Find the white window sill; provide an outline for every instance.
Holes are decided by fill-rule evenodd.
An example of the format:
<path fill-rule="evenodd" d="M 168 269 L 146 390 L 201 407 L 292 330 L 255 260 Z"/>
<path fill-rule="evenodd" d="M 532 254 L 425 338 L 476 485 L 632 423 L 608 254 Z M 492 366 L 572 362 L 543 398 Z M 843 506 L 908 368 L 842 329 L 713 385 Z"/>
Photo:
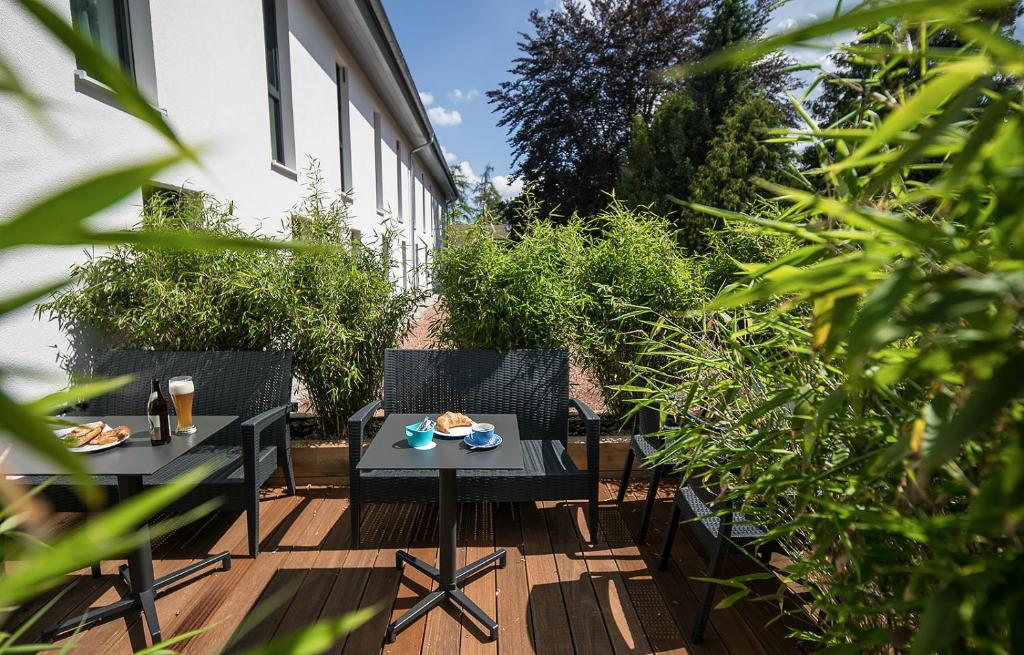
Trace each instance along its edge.
<path fill-rule="evenodd" d="M 270 166 L 271 170 L 294 181 L 298 181 L 298 173 L 284 164 L 276 161 L 272 160 Z"/>
<path fill-rule="evenodd" d="M 117 102 L 113 91 L 105 84 L 93 78 L 85 71 L 81 69 L 75 69 L 74 72 L 76 91 L 77 90 L 114 106 L 120 107 Z M 164 117 L 168 116 L 167 109 L 154 105 L 154 109 L 160 112 Z"/>
<path fill-rule="evenodd" d="M 383 218 L 385 216 L 385 212 L 383 208 L 378 208 L 377 207 L 376 212 L 378 216 Z"/>

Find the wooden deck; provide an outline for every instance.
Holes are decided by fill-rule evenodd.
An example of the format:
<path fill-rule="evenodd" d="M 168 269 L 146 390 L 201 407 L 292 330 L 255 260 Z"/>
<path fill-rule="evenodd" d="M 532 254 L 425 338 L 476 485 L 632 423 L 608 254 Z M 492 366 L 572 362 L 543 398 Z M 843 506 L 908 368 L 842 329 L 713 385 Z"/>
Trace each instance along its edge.
<path fill-rule="evenodd" d="M 714 613 L 703 645 L 691 645 L 688 636 L 701 584 L 689 578 L 706 572 L 705 559 L 680 529 L 670 569 L 661 573 L 654 566 L 668 512 L 671 489 L 664 489 L 647 545 L 639 547 L 633 541 L 644 488 L 637 484 L 621 508 L 614 504 L 614 483 L 603 483 L 602 538 L 596 549 L 583 546 L 584 520 L 583 503 L 464 505 L 461 510 L 459 563 L 471 561 L 501 546 L 509 551 L 508 567 L 488 570 L 467 585 L 467 594 L 501 624 L 498 642 L 487 642 L 479 626 L 452 607 L 437 608 L 399 635 L 397 643 L 385 647 L 382 642 L 386 624 L 410 607 L 431 582 L 409 566 L 402 575 L 395 567 L 395 549 L 406 549 L 430 563 L 436 560 L 436 508 L 431 505 L 369 505 L 364 514 L 363 549 L 351 551 L 345 489 L 309 488 L 290 498 L 270 489 L 262 505 L 262 554 L 254 560 L 245 556 L 245 516 L 223 513 L 173 534 L 154 546 L 155 568 L 158 576 L 215 551 L 230 550 L 235 556 L 230 572 L 212 571 L 162 593 L 156 602 L 165 638 L 212 625 L 210 630 L 174 647 L 185 653 L 220 653 L 240 623 L 247 622 L 251 629 L 229 650 L 236 652 L 290 632 L 320 618 L 336 616 L 358 607 L 377 604 L 385 610 L 334 647 L 332 653 L 512 653 L 704 653 L 746 655 L 778 655 L 802 652 L 799 643 L 785 639 L 786 628 L 777 622 L 766 626 L 774 611 L 762 603 L 744 602 Z M 50 625 L 92 606 L 114 601 L 123 586 L 116 574 L 116 562 L 106 562 L 99 580 L 83 572 L 41 623 Z M 139 618 L 113 620 L 78 635 L 76 652 L 118 654 L 146 646 Z M 15 612 L 7 626 L 16 625 L 43 603 L 45 597 Z"/>

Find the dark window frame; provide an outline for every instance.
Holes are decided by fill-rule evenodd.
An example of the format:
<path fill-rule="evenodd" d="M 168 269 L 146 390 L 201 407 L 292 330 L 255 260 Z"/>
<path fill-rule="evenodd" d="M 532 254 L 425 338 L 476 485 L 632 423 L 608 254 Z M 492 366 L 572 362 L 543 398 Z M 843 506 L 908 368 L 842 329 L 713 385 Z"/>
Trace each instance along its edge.
<path fill-rule="evenodd" d="M 276 0 L 263 0 L 263 5 L 268 96 L 271 137 L 272 159 L 280 164 L 285 165 L 283 111 L 283 106 L 281 86 L 280 53 L 276 4 Z"/>
<path fill-rule="evenodd" d="M 117 52 L 117 62 L 132 81 L 136 81 L 136 77 L 130 15 L 129 0 L 105 0 L 110 2 L 113 9 L 115 24 L 115 33 Z M 85 0 L 71 0 L 72 20 L 74 28 L 95 41 L 91 29 L 83 29 L 80 19 L 84 8 L 81 3 Z M 76 61 L 76 65 L 87 73 L 92 74 L 81 62 Z M 97 41 L 97 45 L 103 45 Z"/>

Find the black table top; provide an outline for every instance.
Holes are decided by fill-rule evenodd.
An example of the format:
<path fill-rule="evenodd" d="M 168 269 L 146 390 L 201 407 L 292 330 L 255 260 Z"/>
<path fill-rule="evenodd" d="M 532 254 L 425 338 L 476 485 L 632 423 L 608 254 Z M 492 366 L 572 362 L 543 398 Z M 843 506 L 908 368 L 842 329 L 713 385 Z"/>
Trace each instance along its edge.
<path fill-rule="evenodd" d="M 193 434 L 180 436 L 172 434 L 169 442 L 159 446 L 151 445 L 147 416 L 115 416 L 111 417 L 66 417 L 71 421 L 82 423 L 101 420 L 113 427 L 126 424 L 133 430 L 132 436 L 125 442 L 113 448 L 93 453 L 77 453 L 88 472 L 97 475 L 148 475 L 154 473 L 229 425 L 236 420 L 238 416 L 193 416 L 193 422 L 197 429 Z M 58 465 L 35 454 L 19 444 L 14 443 L 3 465 L 4 473 L 12 475 L 58 475 L 68 473 Z M 0 453 L 8 445 L 0 444 Z M 173 415 L 171 421 L 172 431 L 175 425 Z"/>
<path fill-rule="evenodd" d="M 470 450 L 460 438 L 445 438 L 434 435 L 437 446 L 430 450 L 418 450 L 408 446 L 404 432 L 405 426 L 420 422 L 424 414 L 390 414 L 387 418 L 361 458 L 357 468 L 363 470 L 508 470 L 524 469 L 524 464 L 516 416 L 512 414 L 474 414 L 470 416 L 474 421 L 490 423 L 495 426 L 495 432 L 502 437 L 502 445 L 490 450 Z"/>

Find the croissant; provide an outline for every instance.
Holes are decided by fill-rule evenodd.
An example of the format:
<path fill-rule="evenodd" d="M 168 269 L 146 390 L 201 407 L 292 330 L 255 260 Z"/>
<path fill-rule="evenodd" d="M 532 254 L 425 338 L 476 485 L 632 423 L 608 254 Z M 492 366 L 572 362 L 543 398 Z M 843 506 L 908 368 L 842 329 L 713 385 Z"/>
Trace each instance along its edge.
<path fill-rule="evenodd" d="M 473 421 L 466 415 L 456 412 L 449 412 L 439 415 L 436 423 L 436 427 L 439 431 L 447 433 L 453 428 L 462 426 L 469 427 L 473 425 Z"/>

